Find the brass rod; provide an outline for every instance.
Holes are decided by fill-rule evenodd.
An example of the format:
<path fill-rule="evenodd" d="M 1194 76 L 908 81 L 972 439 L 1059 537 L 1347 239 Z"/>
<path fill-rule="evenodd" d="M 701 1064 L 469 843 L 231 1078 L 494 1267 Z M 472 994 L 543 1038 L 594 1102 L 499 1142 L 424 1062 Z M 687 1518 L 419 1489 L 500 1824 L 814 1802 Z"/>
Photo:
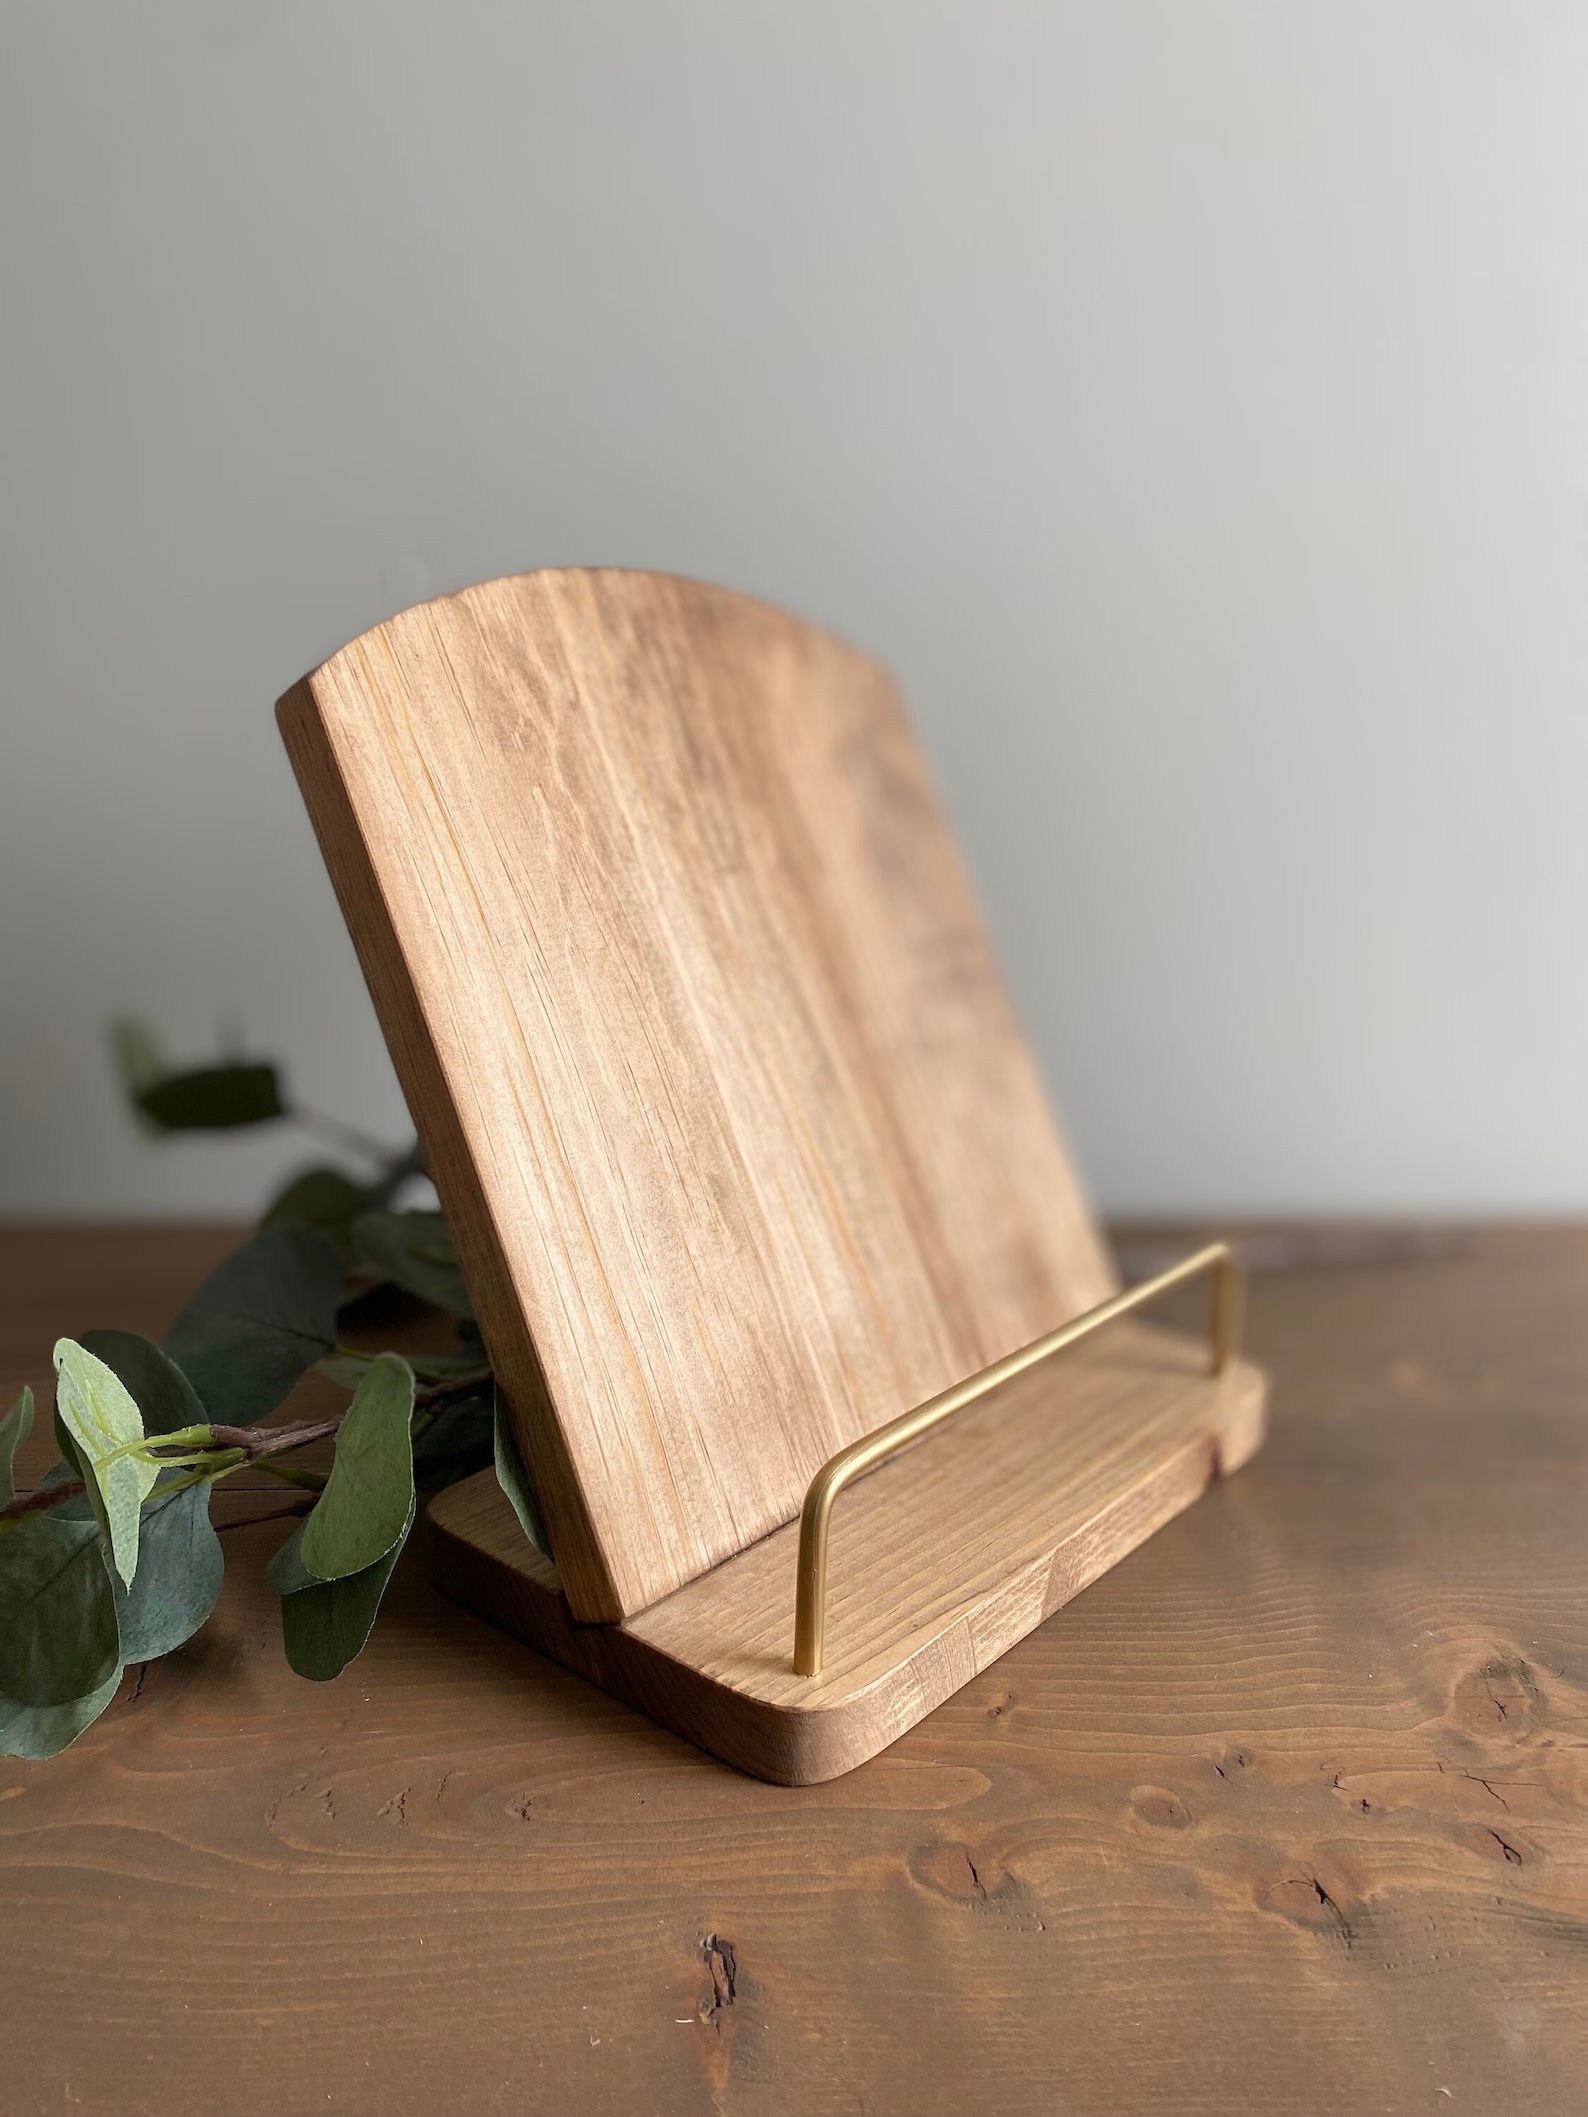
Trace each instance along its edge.
<path fill-rule="evenodd" d="M 1211 1375 L 1222 1374 L 1236 1355 L 1240 1323 L 1239 1275 L 1227 1243 L 1210 1244 L 1154 1278 L 1131 1287 L 853 1443 L 834 1455 L 812 1479 L 802 1508 L 797 1566 L 794 1671 L 799 1676 L 815 1676 L 822 1667 L 825 1624 L 827 1563 L 831 1513 L 836 1500 L 849 1483 L 886 1460 L 960 1410 L 1041 1361 L 1202 1272 L 1213 1272 L 1209 1328 Z"/>

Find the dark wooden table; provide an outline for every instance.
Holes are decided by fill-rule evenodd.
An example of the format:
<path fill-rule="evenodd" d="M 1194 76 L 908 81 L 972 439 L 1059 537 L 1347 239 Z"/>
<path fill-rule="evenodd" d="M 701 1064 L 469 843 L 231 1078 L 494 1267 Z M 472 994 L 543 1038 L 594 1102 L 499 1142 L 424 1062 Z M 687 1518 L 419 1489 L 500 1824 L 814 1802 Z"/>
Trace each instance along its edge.
<path fill-rule="evenodd" d="M 0 2105 L 8 2112 L 241 2112 L 858 2113 L 1474 2113 L 1582 2117 L 1588 2085 L 1588 1231 L 1489 1231 L 1443 1259 L 1265 1273 L 1253 1284 L 1250 1342 L 1277 1377 L 1268 1450 L 877 1760 L 837 1783 L 793 1793 L 742 1780 L 436 1598 L 411 1552 L 364 1657 L 334 1685 L 309 1686 L 286 1671 L 261 1566 L 282 1530 L 242 1518 L 279 1507 L 279 1488 L 228 1499 L 228 1580 L 216 1618 L 184 1652 L 131 1674 L 105 1719 L 53 1764 L 0 1763 Z M 0 1374 L 42 1380 L 55 1334 L 101 1323 L 157 1330 L 227 1239 L 216 1231 L 13 1231 L 0 1240 Z"/>

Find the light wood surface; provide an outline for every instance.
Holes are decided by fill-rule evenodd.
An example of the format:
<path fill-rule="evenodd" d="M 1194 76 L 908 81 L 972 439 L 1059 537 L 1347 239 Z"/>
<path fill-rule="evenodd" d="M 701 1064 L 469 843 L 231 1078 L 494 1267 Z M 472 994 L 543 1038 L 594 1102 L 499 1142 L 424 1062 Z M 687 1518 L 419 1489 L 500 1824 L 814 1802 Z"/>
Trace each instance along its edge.
<path fill-rule="evenodd" d="M 1102 1339 L 1007 1384 L 845 1494 L 834 1519 L 825 1664 L 817 1677 L 795 1676 L 791 1664 L 797 1523 L 783 1527 L 619 1626 L 570 1624 L 555 1569 L 530 1546 L 490 1471 L 438 1496 L 429 1509 L 433 1575 L 445 1592 L 739 1768 L 784 1785 L 811 1784 L 850 1770 L 880 1751 L 1198 1497 L 1214 1474 L 1236 1471 L 1259 1446 L 1263 1423 L 1263 1377 L 1244 1361 L 1211 1380 L 1205 1343 L 1148 1326 L 1117 1325 Z"/>
<path fill-rule="evenodd" d="M 1251 1285 L 1249 1346 L 1273 1377 L 1273 1431 L 1261 1452 L 869 1764 L 828 1784 L 788 1791 L 738 1775 L 436 1595 L 417 1547 L 405 1556 L 366 1653 L 334 1684 L 304 1684 L 286 1669 L 264 1567 L 286 1525 L 226 1528 L 227 1579 L 217 1616 L 179 1655 L 130 1673 L 110 1713 L 55 1763 L 0 1762 L 0 2013 L 5 2117 L 290 2117 L 322 2109 L 344 2117 L 861 2117 L 1461 2117 L 1582 2117 L 1588 2087 L 1588 1230 L 1509 1231 L 1442 1258 L 1262 1274 Z M 53 1337 L 97 1323 L 160 1331 L 225 1241 L 168 1229 L 0 1234 L 0 1374 L 47 1385 Z"/>
<path fill-rule="evenodd" d="M 964 877 L 892 688 L 874 664 L 823 634 L 751 599 L 658 575 L 564 571 L 497 581 L 407 612 L 349 645 L 281 702 L 285 736 L 449 1217 L 546 1517 L 570 1605 L 585 1619 L 632 1614 L 790 1520 L 813 1474 L 838 1448 L 1100 1301 L 1114 1283 L 997 977 Z"/>

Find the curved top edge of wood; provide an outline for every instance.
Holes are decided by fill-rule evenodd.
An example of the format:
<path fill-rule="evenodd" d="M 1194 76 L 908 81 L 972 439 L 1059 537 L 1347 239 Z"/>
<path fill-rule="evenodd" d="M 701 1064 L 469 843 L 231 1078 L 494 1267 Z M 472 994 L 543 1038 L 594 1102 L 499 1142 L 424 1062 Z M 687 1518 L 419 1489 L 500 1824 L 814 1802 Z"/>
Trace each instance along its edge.
<path fill-rule="evenodd" d="M 892 679 L 886 665 L 840 631 L 751 592 L 664 569 L 596 565 L 534 568 L 488 577 L 395 609 L 333 651 L 284 692 L 278 702 L 278 713 L 302 683 L 312 683 L 315 678 L 393 625 L 429 611 L 471 602 L 495 591 L 531 583 L 549 585 L 585 582 L 650 589 L 660 586 L 679 591 L 684 598 L 737 607 L 788 628 L 819 638 L 891 685 Z"/>

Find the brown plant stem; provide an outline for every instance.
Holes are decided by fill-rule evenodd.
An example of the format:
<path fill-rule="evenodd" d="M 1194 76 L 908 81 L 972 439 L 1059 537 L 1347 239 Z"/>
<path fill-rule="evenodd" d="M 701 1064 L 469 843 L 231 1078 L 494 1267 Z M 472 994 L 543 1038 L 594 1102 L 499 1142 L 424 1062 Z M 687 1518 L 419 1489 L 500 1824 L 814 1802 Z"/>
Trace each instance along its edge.
<path fill-rule="evenodd" d="M 33 1513 L 46 1511 L 82 1495 L 86 1490 L 85 1484 L 78 1480 L 66 1480 L 54 1486 L 16 1495 L 0 1509 L 0 1523 L 18 1521 Z"/>
<path fill-rule="evenodd" d="M 283 1427 L 244 1427 L 215 1424 L 210 1427 L 211 1447 L 218 1449 L 238 1449 L 250 1462 L 285 1453 L 336 1434 L 345 1413 L 330 1418 Z"/>

